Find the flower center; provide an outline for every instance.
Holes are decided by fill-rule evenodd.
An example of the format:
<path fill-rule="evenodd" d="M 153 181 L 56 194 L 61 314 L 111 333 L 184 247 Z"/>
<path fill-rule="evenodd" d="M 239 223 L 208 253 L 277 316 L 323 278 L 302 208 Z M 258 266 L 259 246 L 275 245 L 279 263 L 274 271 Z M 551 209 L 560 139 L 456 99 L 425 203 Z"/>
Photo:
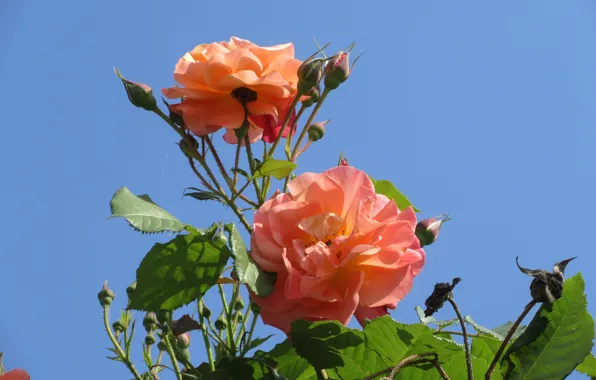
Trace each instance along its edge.
<path fill-rule="evenodd" d="M 309 236 L 303 240 L 307 248 L 316 244 L 320 241 L 325 243 L 329 248 L 332 244 L 334 239 L 338 236 L 345 234 L 344 219 L 333 213 L 328 212 L 309 217 L 302 219 L 297 226 Z"/>

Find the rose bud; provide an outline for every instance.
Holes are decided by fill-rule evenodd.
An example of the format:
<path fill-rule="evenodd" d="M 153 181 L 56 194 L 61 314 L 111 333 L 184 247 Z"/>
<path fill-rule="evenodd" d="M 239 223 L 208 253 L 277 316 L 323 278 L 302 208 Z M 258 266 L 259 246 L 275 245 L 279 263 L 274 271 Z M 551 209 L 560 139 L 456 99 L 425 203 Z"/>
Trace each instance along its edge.
<path fill-rule="evenodd" d="M 261 308 L 261 307 L 254 302 L 250 304 L 250 309 L 256 317 L 257 316 L 260 314 Z"/>
<path fill-rule="evenodd" d="M 151 332 L 151 331 L 155 330 L 155 329 L 157 325 L 157 319 L 155 313 L 151 312 L 148 312 L 143 319 L 143 325 L 147 333 Z"/>
<path fill-rule="evenodd" d="M 306 108 L 307 108 L 318 102 L 320 98 L 320 87 L 318 84 L 305 94 L 305 95 L 310 97 L 302 102 L 302 105 Z"/>
<path fill-rule="evenodd" d="M 126 292 L 128 297 L 130 298 L 134 292 L 135 291 L 137 282 L 135 280 L 133 283 L 126 288 Z"/>
<path fill-rule="evenodd" d="M 447 215 L 439 217 L 434 217 L 426 219 L 421 221 L 417 224 L 415 229 L 415 233 L 418 238 L 420 242 L 421 247 L 425 246 L 430 245 L 436 241 L 439 235 L 442 224 L 450 219 Z"/>
<path fill-rule="evenodd" d="M 110 306 L 115 296 L 114 292 L 107 286 L 107 281 L 105 281 L 103 286 L 99 293 L 98 292 L 98 297 L 99 301 L 102 306 Z"/>
<path fill-rule="evenodd" d="M 202 302 L 201 302 L 199 306 L 199 312 L 202 318 L 208 319 L 211 317 L 212 313 L 210 309 Z"/>
<path fill-rule="evenodd" d="M 349 52 L 347 53 L 342 51 L 336 55 L 331 58 L 327 63 L 325 69 L 325 78 L 324 83 L 326 89 L 333 90 L 339 87 L 339 85 L 345 81 L 349 77 L 350 73 L 349 58 Z"/>
<path fill-rule="evenodd" d="M 233 306 L 234 306 L 234 310 L 239 311 L 239 310 L 243 310 L 245 306 L 244 302 L 240 296 L 236 299 L 236 301 Z"/>
<path fill-rule="evenodd" d="M 145 344 L 148 346 L 150 346 L 156 343 L 156 339 L 154 335 L 150 333 L 151 334 L 146 335 L 145 340 Z"/>
<path fill-rule="evenodd" d="M 222 313 L 214 323 L 215 328 L 220 331 L 226 329 L 228 324 L 224 314 Z"/>
<path fill-rule="evenodd" d="M 115 334 L 119 334 L 123 332 L 125 328 L 122 322 L 121 321 L 117 321 L 112 324 L 113 330 L 117 333 Z"/>
<path fill-rule="evenodd" d="M 171 320 L 172 316 L 172 312 L 169 310 L 160 310 L 156 315 L 158 322 L 163 325 L 169 324 Z"/>
<path fill-rule="evenodd" d="M 516 256 L 516 263 L 521 272 L 534 277 L 534 278 L 530 286 L 531 295 L 534 301 L 541 302 L 551 303 L 560 298 L 563 294 L 564 274 L 565 269 L 569 262 L 575 259 L 576 257 L 564 260 L 555 264 L 552 273 L 540 269 L 534 270 L 527 269 L 520 266 Z"/>
<path fill-rule="evenodd" d="M 300 94 L 304 94 L 308 93 L 312 89 L 319 83 L 322 77 L 324 60 L 319 58 L 310 59 L 302 63 L 298 70 L 298 80 L 297 89 Z"/>
<path fill-rule="evenodd" d="M 323 138 L 325 130 L 325 123 L 321 122 L 311 124 L 308 128 L 308 135 L 309 141 L 315 142 Z"/>
<path fill-rule="evenodd" d="M 188 333 L 184 333 L 177 336 L 176 337 L 176 343 L 179 348 L 182 349 L 188 348 L 190 344 L 190 336 Z"/>
<path fill-rule="evenodd" d="M 140 83 L 133 82 L 126 79 L 120 74 L 117 68 L 113 69 L 117 75 L 121 80 L 124 86 L 127 93 L 129 99 L 131 103 L 137 107 L 142 108 L 149 111 L 153 111 L 157 109 L 157 104 L 155 99 L 152 93 L 152 89 L 148 85 Z"/>
<path fill-rule="evenodd" d="M 163 340 L 160 340 L 157 345 L 159 351 L 167 351 L 167 346 Z"/>

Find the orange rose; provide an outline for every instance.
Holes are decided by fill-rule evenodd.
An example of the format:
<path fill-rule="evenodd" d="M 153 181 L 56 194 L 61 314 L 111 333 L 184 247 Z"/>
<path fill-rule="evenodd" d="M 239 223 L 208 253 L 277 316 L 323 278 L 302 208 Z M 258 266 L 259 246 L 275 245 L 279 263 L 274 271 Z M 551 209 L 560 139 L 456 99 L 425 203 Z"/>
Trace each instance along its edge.
<path fill-rule="evenodd" d="M 224 138 L 228 143 L 237 143 L 236 137 L 232 130 L 241 127 L 244 120 L 244 110 L 239 101 L 232 96 L 232 91 L 244 87 L 257 92 L 257 100 L 247 103 L 248 112 L 256 117 L 250 117 L 249 137 L 252 141 L 276 133 L 275 128 L 281 124 L 288 111 L 291 101 L 297 92 L 296 88 L 298 80 L 297 72 L 302 62 L 294 58 L 294 46 L 290 43 L 268 47 L 260 47 L 246 40 L 232 37 L 229 42 L 202 44 L 183 56 L 176 65 L 174 79 L 184 87 L 174 87 L 163 89 L 163 94 L 169 99 L 182 98 L 183 102 L 171 106 L 173 111 L 181 114 L 188 129 L 199 136 L 214 132 L 223 127 L 229 129 Z M 293 126 L 289 125 L 285 131 L 293 130 Z"/>

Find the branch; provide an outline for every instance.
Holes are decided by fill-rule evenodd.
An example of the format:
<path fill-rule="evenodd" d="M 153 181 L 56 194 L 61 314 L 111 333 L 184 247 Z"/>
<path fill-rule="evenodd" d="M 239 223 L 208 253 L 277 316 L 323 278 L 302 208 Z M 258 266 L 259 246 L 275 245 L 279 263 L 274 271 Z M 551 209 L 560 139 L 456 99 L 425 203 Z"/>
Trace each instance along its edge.
<path fill-rule="evenodd" d="M 472 380 L 474 379 L 469 345 L 468 336 L 464 320 L 457 306 L 457 305 L 453 299 L 452 293 L 450 293 L 446 300 L 451 304 L 455 311 L 461 326 L 463 335 L 466 358 L 468 380 Z"/>
<path fill-rule="evenodd" d="M 523 320 L 530 311 L 536 304 L 537 302 L 536 300 L 532 300 L 531 302 L 526 305 L 523 311 L 511 328 L 503 341 L 492 362 L 488 370 L 485 375 L 485 380 L 490 380 L 492 375 L 499 360 L 505 348 L 511 339 L 513 335 Z"/>
<path fill-rule="evenodd" d="M 438 359 L 438 354 L 434 353 L 422 353 L 407 357 L 398 363 L 397 365 L 375 373 L 363 379 L 364 380 L 372 380 L 380 375 L 390 373 L 389 377 L 386 377 L 381 380 L 387 379 L 392 380 L 401 368 L 413 365 L 425 363 L 432 363 L 439 373 L 442 379 L 449 380 L 449 378 L 445 371 L 442 368 Z"/>

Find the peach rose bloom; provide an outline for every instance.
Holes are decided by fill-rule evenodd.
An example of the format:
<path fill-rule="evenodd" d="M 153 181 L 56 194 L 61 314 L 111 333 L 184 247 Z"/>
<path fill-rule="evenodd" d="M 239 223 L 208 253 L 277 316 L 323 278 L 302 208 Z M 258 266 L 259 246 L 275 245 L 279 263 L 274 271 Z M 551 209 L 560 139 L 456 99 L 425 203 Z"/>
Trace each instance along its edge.
<path fill-rule="evenodd" d="M 199 136 L 214 132 L 223 127 L 229 129 L 223 138 L 232 144 L 237 142 L 233 129 L 240 128 L 244 119 L 244 111 L 239 101 L 231 95 L 232 91 L 244 87 L 256 91 L 257 100 L 246 104 L 250 114 L 249 138 L 254 141 L 264 137 L 269 138 L 275 127 L 281 124 L 297 91 L 297 71 L 302 62 L 294 58 L 294 45 L 289 43 L 268 47 L 260 47 L 247 40 L 232 37 L 229 42 L 202 44 L 185 54 L 176 65 L 174 78 L 182 87 L 163 88 L 162 93 L 169 99 L 183 98 L 182 103 L 171 105 L 173 111 L 181 114 L 188 129 Z M 286 127 L 287 134 L 293 128 Z"/>
<path fill-rule="evenodd" d="M 373 319 L 387 313 L 388 308 L 395 308 L 411 289 L 414 277 L 420 273 L 425 261 L 425 254 L 415 235 L 416 215 L 411 207 L 400 212 L 394 201 L 375 193 L 374 186 L 365 173 L 350 166 L 338 166 L 321 174 L 303 173 L 288 184 L 289 193 L 277 193 L 256 212 L 254 219 L 254 231 L 251 237 L 251 255 L 255 262 L 265 271 L 278 273 L 273 294 L 266 297 L 253 296 L 254 301 L 262 308 L 261 315 L 265 323 L 288 332 L 292 321 L 299 319 L 315 320 L 337 320 L 346 325 L 354 313 L 362 325 L 364 318 Z"/>

